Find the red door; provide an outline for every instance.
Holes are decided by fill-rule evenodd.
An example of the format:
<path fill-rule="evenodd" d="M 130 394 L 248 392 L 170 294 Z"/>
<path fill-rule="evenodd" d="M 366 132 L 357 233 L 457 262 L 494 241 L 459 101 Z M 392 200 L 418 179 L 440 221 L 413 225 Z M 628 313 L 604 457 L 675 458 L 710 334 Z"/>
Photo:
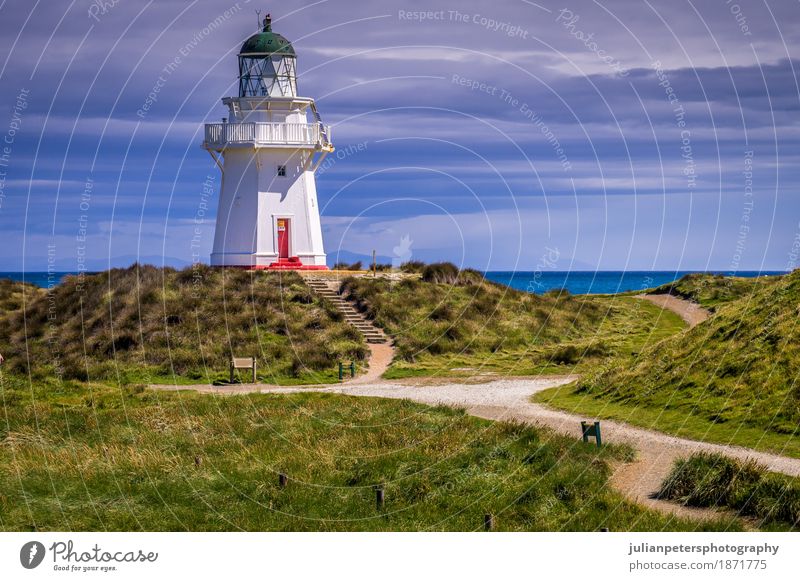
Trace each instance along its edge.
<path fill-rule="evenodd" d="M 278 253 L 279 259 L 289 259 L 289 219 L 277 219 L 278 241 Z"/>

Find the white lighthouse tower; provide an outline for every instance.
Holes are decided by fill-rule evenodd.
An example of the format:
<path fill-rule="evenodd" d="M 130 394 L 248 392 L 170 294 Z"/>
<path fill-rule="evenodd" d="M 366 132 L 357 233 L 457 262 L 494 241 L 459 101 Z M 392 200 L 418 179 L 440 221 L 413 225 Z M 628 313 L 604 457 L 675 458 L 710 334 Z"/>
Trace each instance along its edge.
<path fill-rule="evenodd" d="M 313 99 L 297 95 L 296 54 L 289 41 L 271 30 L 271 18 L 268 14 L 263 22 L 263 29 L 249 38 L 243 45 L 239 54 L 239 95 L 222 99 L 230 112 L 220 123 L 205 124 L 205 146 L 223 172 L 211 265 L 261 269 L 326 269 L 314 173 L 327 153 L 333 151 L 329 127 L 322 124 Z"/>

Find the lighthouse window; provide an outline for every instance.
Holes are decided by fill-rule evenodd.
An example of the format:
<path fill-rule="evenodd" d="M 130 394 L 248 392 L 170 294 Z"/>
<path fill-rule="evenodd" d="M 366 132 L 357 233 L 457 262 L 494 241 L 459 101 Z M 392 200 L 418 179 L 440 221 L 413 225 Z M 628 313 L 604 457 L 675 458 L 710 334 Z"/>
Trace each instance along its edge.
<path fill-rule="evenodd" d="M 280 177 L 285 177 L 286 175 L 286 166 L 284 165 L 278 165 L 277 168 L 277 175 Z"/>

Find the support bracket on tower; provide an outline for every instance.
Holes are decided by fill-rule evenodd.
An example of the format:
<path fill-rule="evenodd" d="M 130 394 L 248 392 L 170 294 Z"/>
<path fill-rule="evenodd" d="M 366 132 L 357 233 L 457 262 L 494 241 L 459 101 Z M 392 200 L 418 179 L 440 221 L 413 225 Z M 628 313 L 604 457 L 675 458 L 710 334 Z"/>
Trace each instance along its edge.
<path fill-rule="evenodd" d="M 307 161 L 304 167 L 304 171 L 307 171 L 313 163 L 313 167 L 311 167 L 312 173 L 315 173 L 320 166 L 327 155 L 333 148 L 319 147 L 319 145 L 315 152 L 320 154 L 316 158 L 316 162 L 314 159 L 314 152 L 309 156 Z"/>
<path fill-rule="evenodd" d="M 222 173 L 224 173 L 224 168 L 218 157 L 213 150 L 209 149 L 206 149 L 214 160 L 216 164 L 219 168 Z"/>

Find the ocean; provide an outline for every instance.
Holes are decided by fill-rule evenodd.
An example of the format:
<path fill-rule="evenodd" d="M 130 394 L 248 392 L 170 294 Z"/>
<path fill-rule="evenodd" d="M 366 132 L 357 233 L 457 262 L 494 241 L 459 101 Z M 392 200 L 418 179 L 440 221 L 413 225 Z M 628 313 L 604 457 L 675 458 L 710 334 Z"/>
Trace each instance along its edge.
<path fill-rule="evenodd" d="M 571 294 L 613 294 L 630 291 L 636 291 L 667 284 L 695 271 L 573 271 L 569 272 L 557 271 L 543 271 L 531 272 L 527 271 L 509 272 L 490 271 L 485 273 L 485 277 L 489 280 L 503 284 L 519 290 L 540 294 L 549 290 L 566 288 Z M 781 271 L 738 271 L 734 273 L 717 272 L 713 274 L 734 274 L 741 277 L 755 277 L 759 276 L 785 274 Z"/>
<path fill-rule="evenodd" d="M 7 278 L 16 281 L 24 281 L 43 288 L 47 288 L 51 280 L 56 284 L 61 282 L 65 276 L 72 274 L 79 274 L 76 272 L 56 272 L 52 273 L 52 277 L 46 272 L 0 272 L 0 279 Z"/>
<path fill-rule="evenodd" d="M 541 294 L 549 290 L 566 288 L 571 294 L 612 294 L 629 291 L 634 291 L 666 284 L 694 271 L 574 271 L 570 272 L 560 271 L 520 271 L 516 272 L 496 271 L 484 272 L 486 279 L 523 291 Z M 18 281 L 23 280 L 46 289 L 51 279 L 47 272 L 0 272 L 0 278 L 8 278 Z M 737 271 L 735 276 L 750 277 L 785 274 L 779 271 Z M 52 280 L 59 282 L 67 275 L 78 273 L 60 272 L 53 274 Z"/>

